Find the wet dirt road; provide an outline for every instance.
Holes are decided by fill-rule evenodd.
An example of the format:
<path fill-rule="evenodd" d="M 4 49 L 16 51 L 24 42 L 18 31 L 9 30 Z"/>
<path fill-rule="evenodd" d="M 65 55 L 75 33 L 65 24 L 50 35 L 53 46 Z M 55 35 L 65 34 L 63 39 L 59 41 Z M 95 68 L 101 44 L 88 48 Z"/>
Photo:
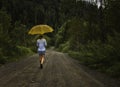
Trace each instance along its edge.
<path fill-rule="evenodd" d="M 5 65 L 1 67 L 0 68 L 0 87 L 105 87 L 105 85 L 101 83 L 101 82 L 94 78 L 86 72 L 80 67 L 78 62 L 75 60 L 74 60 L 65 54 L 58 52 L 50 50 L 48 50 L 46 54 L 46 61 L 43 66 L 43 69 L 40 69 L 39 66 L 38 56 L 37 54 L 19 61 L 17 62 L 12 63 Z"/>

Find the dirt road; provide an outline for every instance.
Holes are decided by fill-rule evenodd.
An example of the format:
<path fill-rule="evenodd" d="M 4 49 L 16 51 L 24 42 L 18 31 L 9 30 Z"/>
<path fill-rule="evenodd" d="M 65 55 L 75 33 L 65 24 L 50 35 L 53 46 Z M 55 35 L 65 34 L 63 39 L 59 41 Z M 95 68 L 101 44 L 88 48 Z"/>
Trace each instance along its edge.
<path fill-rule="evenodd" d="M 43 69 L 40 69 L 39 66 L 38 56 L 37 54 L 19 61 L 17 62 L 12 63 L 5 65 L 1 67 L 0 68 L 0 87 L 108 87 L 103 84 L 103 83 L 98 80 L 94 78 L 88 73 L 86 72 L 80 67 L 78 62 L 72 59 L 68 56 L 65 54 L 58 52 L 54 52 L 56 51 L 49 50 L 46 54 L 46 61 L 44 64 Z"/>

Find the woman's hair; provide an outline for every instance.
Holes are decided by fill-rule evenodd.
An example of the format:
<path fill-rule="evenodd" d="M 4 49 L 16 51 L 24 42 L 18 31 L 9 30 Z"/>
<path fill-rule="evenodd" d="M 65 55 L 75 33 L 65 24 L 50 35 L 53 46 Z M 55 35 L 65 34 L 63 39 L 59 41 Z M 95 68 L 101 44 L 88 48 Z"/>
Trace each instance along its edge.
<path fill-rule="evenodd" d="M 39 38 L 42 39 L 43 37 L 43 35 L 40 35 Z"/>

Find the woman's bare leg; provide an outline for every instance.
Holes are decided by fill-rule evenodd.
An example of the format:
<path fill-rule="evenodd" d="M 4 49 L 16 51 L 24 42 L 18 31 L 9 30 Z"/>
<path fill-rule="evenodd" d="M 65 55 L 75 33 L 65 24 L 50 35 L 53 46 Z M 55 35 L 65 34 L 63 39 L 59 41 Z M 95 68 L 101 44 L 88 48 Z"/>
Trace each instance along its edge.
<path fill-rule="evenodd" d="M 41 64 L 42 56 L 39 57 L 40 64 Z"/>
<path fill-rule="evenodd" d="M 42 55 L 41 58 L 41 64 L 45 63 L 44 62 L 44 55 Z"/>
<path fill-rule="evenodd" d="M 44 55 L 41 55 L 40 58 L 40 67 L 42 70 L 43 66 L 44 60 Z"/>

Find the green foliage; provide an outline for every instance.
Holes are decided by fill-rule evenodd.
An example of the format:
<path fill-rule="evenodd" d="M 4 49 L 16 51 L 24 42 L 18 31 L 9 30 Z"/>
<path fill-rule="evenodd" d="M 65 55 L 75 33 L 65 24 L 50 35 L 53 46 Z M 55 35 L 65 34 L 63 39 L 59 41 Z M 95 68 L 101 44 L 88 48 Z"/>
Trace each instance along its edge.
<path fill-rule="evenodd" d="M 107 0 L 108 3 L 105 11 L 106 12 L 105 17 L 106 15 L 106 20 L 105 20 L 107 28 L 108 28 L 108 32 L 111 34 L 113 34 L 114 31 L 120 32 L 120 28 L 119 30 L 120 26 L 120 19 L 119 21 L 120 15 L 120 4 L 119 2 L 118 4 L 119 0 Z"/>
<path fill-rule="evenodd" d="M 84 55 L 82 54 L 81 53 L 76 51 L 77 52 L 73 51 L 68 51 L 68 54 L 72 57 L 78 60 L 81 60 L 80 56 L 81 57 Z"/>
<path fill-rule="evenodd" d="M 61 46 L 64 48 L 62 48 L 62 52 L 68 52 L 70 49 L 70 44 L 71 43 L 67 42 Z"/>
<path fill-rule="evenodd" d="M 81 20 L 77 18 L 75 18 L 70 21 L 72 22 L 69 22 L 70 28 L 69 26 L 68 33 L 68 34 L 70 38 L 71 49 L 75 50 L 78 49 L 78 51 L 80 47 L 79 46 L 80 42 L 81 43 L 85 44 L 87 41 L 86 39 L 87 35 L 86 37 L 87 34 L 86 29 L 87 31 L 87 26 L 86 28 L 87 23 L 83 20 L 81 18 Z"/>
<path fill-rule="evenodd" d="M 21 56 L 33 53 L 30 48 L 29 48 L 22 46 L 18 46 L 16 47 L 17 49 L 17 53 L 20 57 Z"/>
<path fill-rule="evenodd" d="M 1 59 L 0 57 L 0 64 L 5 64 L 7 62 L 7 58 L 5 56 L 1 56 L 0 54 Z"/>
<path fill-rule="evenodd" d="M 68 27 L 67 24 L 68 24 L 70 20 L 69 20 L 63 24 L 60 28 L 58 32 L 55 37 L 56 37 L 55 46 L 57 48 L 58 48 L 60 44 L 65 42 L 67 39 L 65 38 L 67 38 L 66 34 L 68 29 L 66 28 Z"/>
<path fill-rule="evenodd" d="M 7 58 L 3 55 L 2 48 L 0 48 L 0 64 L 4 64 L 7 60 Z"/>
<path fill-rule="evenodd" d="M 119 78 L 120 76 L 120 62 L 117 62 L 110 67 L 106 69 L 106 73 L 108 73 L 112 76 Z"/>
<path fill-rule="evenodd" d="M 47 42 L 47 48 L 48 48 L 54 44 L 54 41 L 51 41 L 55 39 L 49 37 L 49 36 L 46 35 L 44 36 Z"/>
<path fill-rule="evenodd" d="M 27 39 L 26 41 L 28 34 L 28 33 L 26 29 L 26 25 L 21 24 L 20 22 L 16 21 L 15 24 L 14 28 L 12 29 L 10 35 L 11 33 L 11 38 L 13 39 L 12 43 L 13 41 L 14 45 L 21 45 L 26 46 L 27 42 Z M 18 35 L 18 33 L 19 33 L 19 34 Z M 19 40 L 18 41 L 18 39 L 19 39 Z"/>
<path fill-rule="evenodd" d="M 0 12 L 0 52 L 1 50 L 0 54 L 0 58 L 1 56 L 0 61 L 1 63 L 5 63 L 7 59 L 7 53 L 9 57 L 10 54 L 10 49 L 9 49 L 11 46 L 10 47 L 11 41 L 9 33 L 11 28 L 11 19 L 10 15 L 8 15 L 6 11 L 3 9 L 1 9 Z"/>
<path fill-rule="evenodd" d="M 68 52 L 70 49 L 70 43 L 68 42 L 65 43 L 60 45 L 58 49 L 59 51 L 64 52 Z"/>
<path fill-rule="evenodd" d="M 118 3 L 118 0 L 106 0 L 105 7 L 106 8 L 102 8 L 102 7 L 98 9 L 97 6 L 81 1 L 80 1 L 75 4 L 76 3 L 71 3 L 72 1 L 68 2 L 68 0 L 63 1 L 63 0 L 62 1 L 61 10 L 60 10 L 62 13 L 60 18 L 62 18 L 62 24 L 64 21 L 64 23 L 60 29 L 58 31 L 56 35 L 56 48 L 59 48 L 60 51 L 67 52 L 73 57 L 77 58 L 79 60 L 90 67 L 109 74 L 115 76 L 120 76 L 120 73 L 118 73 L 120 69 L 119 67 L 120 59 L 120 44 L 119 46 L 120 40 L 119 41 L 120 36 L 120 31 L 119 33 L 120 24 L 119 19 L 118 19 L 120 15 L 119 11 L 120 3 Z M 68 13 L 67 15 L 66 12 L 69 8 L 70 11 Z M 71 9 L 72 6 L 75 6 L 75 8 Z M 66 5 L 65 3 L 70 3 Z M 75 15 L 72 14 L 75 13 Z M 69 22 L 66 21 L 69 20 Z M 69 45 L 68 43 L 69 41 Z"/>
<path fill-rule="evenodd" d="M 112 42 L 110 41 L 109 44 L 102 44 L 100 41 L 96 42 L 95 41 L 86 45 L 85 47 L 85 45 L 81 45 L 81 48 L 79 52 L 72 52 L 70 51 L 69 53 L 72 57 L 77 59 L 81 61 L 80 62 L 86 65 L 87 65 L 92 68 L 99 70 L 99 71 L 107 73 L 112 76 L 118 76 L 119 78 L 120 74 L 119 72 L 120 68 L 120 65 L 119 67 L 120 61 L 120 54 L 119 56 L 120 52 L 119 50 L 117 52 L 117 48 L 118 49 L 120 49 L 119 44 L 118 46 L 119 42 L 120 44 L 119 39 L 116 39 L 112 37 L 109 37 L 109 39 L 111 38 L 112 40 Z M 114 46 L 113 44 L 114 42 Z"/>

